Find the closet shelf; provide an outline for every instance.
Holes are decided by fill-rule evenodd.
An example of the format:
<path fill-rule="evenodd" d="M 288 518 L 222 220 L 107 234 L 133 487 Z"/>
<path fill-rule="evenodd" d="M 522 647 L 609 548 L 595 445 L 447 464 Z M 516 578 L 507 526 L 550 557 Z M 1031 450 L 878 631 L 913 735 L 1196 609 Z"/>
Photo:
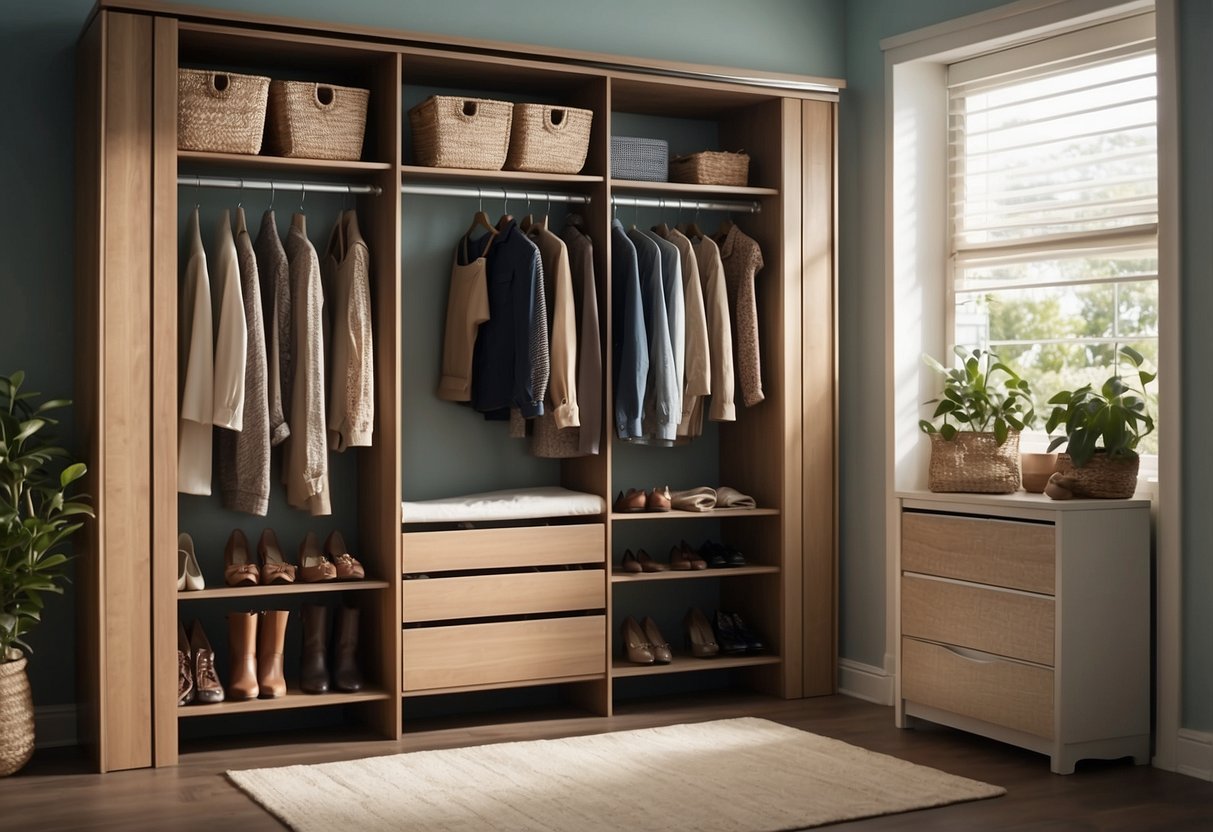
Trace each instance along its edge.
<path fill-rule="evenodd" d="M 179 591 L 176 600 L 183 601 L 247 597 L 271 597 L 281 595 L 291 595 L 329 592 L 379 590 L 389 588 L 389 583 L 385 581 L 365 580 L 361 581 L 336 581 L 317 583 L 299 583 L 280 585 L 262 585 L 238 587 L 223 587 L 193 591 Z"/>
<path fill-rule="evenodd" d="M 668 571 L 652 573 L 612 573 L 611 578 L 612 583 L 622 584 L 674 580 L 736 577 L 749 575 L 776 574 L 780 571 L 779 567 L 769 566 L 748 566 L 744 567 L 723 568 L 683 571 Z"/>
<path fill-rule="evenodd" d="M 242 168 L 283 172 L 348 174 L 353 173 L 367 173 L 391 170 L 392 164 L 388 162 L 372 162 L 305 159 L 242 154 L 179 150 L 177 155 L 179 167 L 189 166 L 191 170 L 200 169 Z"/>
<path fill-rule="evenodd" d="M 413 165 L 402 165 L 401 172 L 403 181 L 410 182 L 509 183 L 513 184 L 532 183 L 539 185 L 580 185 L 604 182 L 604 177 L 593 175 L 541 173 L 523 171 L 447 168 Z M 485 197 L 492 197 L 486 191 Z"/>
<path fill-rule="evenodd" d="M 684 520 L 733 518 L 737 517 L 776 516 L 780 514 L 779 509 L 771 508 L 739 509 L 735 508 L 715 509 L 704 512 L 673 510 L 666 512 L 634 512 L 628 513 L 618 512 L 610 514 L 610 519 L 614 521 Z"/>
<path fill-rule="evenodd" d="M 655 182 L 620 179 L 610 179 L 611 191 L 632 194 L 652 193 L 659 197 L 666 194 L 676 195 L 680 194 L 690 197 L 717 196 L 725 197 L 736 196 L 779 196 L 779 189 L 745 186 L 708 185 L 670 182 Z"/>
<path fill-rule="evenodd" d="M 755 655 L 725 656 L 703 659 L 685 655 L 675 654 L 670 664 L 638 665 L 622 660 L 613 660 L 611 674 L 613 678 L 619 678 L 740 668 L 781 663 L 781 658 L 773 655 Z"/>
<path fill-rule="evenodd" d="M 387 692 L 376 689 L 368 689 L 354 693 L 337 692 L 322 694 L 306 694 L 296 688 L 289 688 L 286 696 L 273 699 L 255 699 L 239 701 L 228 701 L 212 704 L 178 706 L 178 719 L 208 716 L 218 716 L 245 713 L 307 708 L 386 700 L 390 698 Z"/>

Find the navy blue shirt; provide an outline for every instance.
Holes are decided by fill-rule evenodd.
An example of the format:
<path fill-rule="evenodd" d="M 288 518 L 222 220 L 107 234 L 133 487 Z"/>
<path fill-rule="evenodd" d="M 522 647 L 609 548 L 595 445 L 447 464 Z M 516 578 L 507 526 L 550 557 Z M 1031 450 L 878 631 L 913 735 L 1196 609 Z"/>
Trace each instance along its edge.
<path fill-rule="evenodd" d="M 649 374 L 649 361 L 641 294 L 637 251 L 620 221 L 614 220 L 612 226 L 612 253 L 613 321 L 612 334 L 616 425 L 617 435 L 622 439 L 636 439 L 643 436 L 642 420 L 647 378 Z"/>

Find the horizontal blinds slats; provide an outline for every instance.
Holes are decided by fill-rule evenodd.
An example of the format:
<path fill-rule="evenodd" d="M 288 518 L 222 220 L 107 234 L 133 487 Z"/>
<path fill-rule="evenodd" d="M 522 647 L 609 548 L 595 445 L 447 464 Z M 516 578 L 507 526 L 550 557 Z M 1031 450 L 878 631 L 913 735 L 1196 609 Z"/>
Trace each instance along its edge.
<path fill-rule="evenodd" d="M 1064 234 L 1045 234 L 1031 239 L 1005 243 L 975 244 L 953 250 L 953 261 L 959 265 L 980 265 L 987 266 L 1051 258 L 1071 257 L 1085 254 L 1094 255 L 1119 251 L 1130 251 L 1157 246 L 1157 222 L 1114 229 Z"/>
<path fill-rule="evenodd" d="M 1064 160 L 1050 164 L 1034 165 L 1027 171 L 1022 165 L 992 168 L 981 171 L 984 175 L 991 176 L 1008 175 L 1012 176 L 1033 175 L 1090 167 L 1094 165 L 1133 160 L 1157 156 L 1157 150 L 1152 147 L 1126 151 L 1118 150 L 1100 154 L 1084 154 L 1080 160 Z M 967 175 L 962 163 L 968 163 L 969 167 L 973 167 L 973 160 L 970 156 L 964 160 L 953 160 L 949 176 L 953 178 L 962 177 Z"/>
<path fill-rule="evenodd" d="M 950 96 L 949 116 L 963 115 L 970 117 L 988 114 L 1032 104 L 1040 104 L 1073 95 L 1097 91 L 1154 78 L 1154 72 L 1139 74 L 1117 79 L 1111 82 L 1103 82 L 1072 87 L 1045 94 L 1008 100 L 985 107 L 975 108 L 965 108 L 967 96 L 972 96 L 974 92 L 957 90 Z"/>
<path fill-rule="evenodd" d="M 1139 105 L 1154 102 L 1156 95 L 1143 96 L 1109 105 L 1104 104 L 1078 109 L 1074 109 L 1033 119 L 1024 119 L 1008 125 L 999 125 L 995 127 L 977 130 L 965 130 L 963 126 L 952 127 L 950 131 L 952 142 L 956 143 L 981 137 L 1008 133 L 1012 131 L 1019 131 L 1054 123 L 1067 119 L 1097 114 L 1106 118 L 1109 113 L 1119 109 L 1125 109 Z"/>

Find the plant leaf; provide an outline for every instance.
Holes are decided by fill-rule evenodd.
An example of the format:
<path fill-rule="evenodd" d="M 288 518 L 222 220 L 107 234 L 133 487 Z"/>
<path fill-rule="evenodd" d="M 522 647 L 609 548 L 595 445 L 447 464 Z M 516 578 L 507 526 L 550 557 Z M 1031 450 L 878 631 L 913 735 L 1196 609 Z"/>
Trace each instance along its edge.
<path fill-rule="evenodd" d="M 1128 345 L 1125 345 L 1120 347 L 1119 351 L 1133 362 L 1135 366 L 1140 367 L 1144 361 L 1144 357 L 1137 351 Z"/>
<path fill-rule="evenodd" d="M 87 471 L 87 466 L 83 463 L 75 463 L 65 468 L 60 475 L 60 484 L 61 488 L 65 488 L 71 483 L 81 478 Z"/>

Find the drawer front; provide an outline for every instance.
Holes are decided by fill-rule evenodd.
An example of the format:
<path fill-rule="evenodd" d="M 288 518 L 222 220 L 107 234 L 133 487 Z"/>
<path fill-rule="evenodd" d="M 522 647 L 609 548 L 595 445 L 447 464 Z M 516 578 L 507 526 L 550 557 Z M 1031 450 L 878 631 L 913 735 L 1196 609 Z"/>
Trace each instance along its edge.
<path fill-rule="evenodd" d="M 901 566 L 904 570 L 1054 595 L 1055 577 L 1055 527 L 1050 525 L 971 517 L 961 517 L 903 512 L 901 523 Z"/>
<path fill-rule="evenodd" d="M 943 643 L 956 645 L 1011 658 L 1052 666 L 1054 662 L 1054 602 L 1052 598 L 1028 595 L 996 588 L 977 586 L 903 575 L 901 595 L 902 632 L 906 635 Z"/>
<path fill-rule="evenodd" d="M 605 607 L 605 577 L 602 569 L 515 573 L 409 580 L 403 581 L 403 619 L 404 623 L 578 610 L 601 609 Z"/>
<path fill-rule="evenodd" d="M 904 700 L 926 705 L 1048 739 L 1053 737 L 1054 710 L 1053 693 L 1053 670 L 1003 660 L 993 656 L 969 657 L 939 645 L 902 638 L 901 695 Z"/>
<path fill-rule="evenodd" d="M 500 684 L 606 673 L 605 639 L 605 616 L 580 616 L 576 617 L 404 629 L 403 634 L 403 688 L 405 692 Z"/>
<path fill-rule="evenodd" d="M 443 531 L 409 532 L 403 534 L 403 560 L 405 573 L 426 573 L 446 571 L 605 562 L 605 534 L 603 524 L 566 525 Z"/>

